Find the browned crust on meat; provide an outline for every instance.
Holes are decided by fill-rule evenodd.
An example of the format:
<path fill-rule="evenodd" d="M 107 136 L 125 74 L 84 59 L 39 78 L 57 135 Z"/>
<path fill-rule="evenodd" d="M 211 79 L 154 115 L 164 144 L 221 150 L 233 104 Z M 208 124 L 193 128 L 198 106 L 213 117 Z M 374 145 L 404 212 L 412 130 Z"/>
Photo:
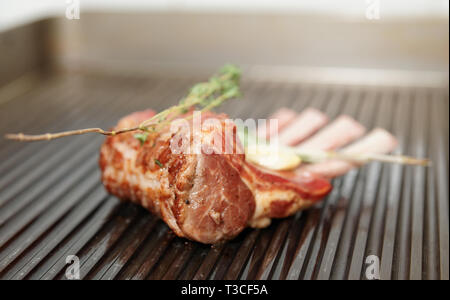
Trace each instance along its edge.
<path fill-rule="evenodd" d="M 217 154 L 172 154 L 170 144 L 171 135 L 166 130 L 156 134 L 150 135 L 142 146 L 138 142 L 131 133 L 106 138 L 102 147 L 99 161 L 102 172 L 102 180 L 108 192 L 140 204 L 162 218 L 177 235 L 205 243 L 216 243 L 226 239 L 231 239 L 245 228 L 255 209 L 255 202 L 251 191 L 241 179 L 239 167 L 243 164 L 244 156 L 240 154 L 221 155 Z M 143 176 L 159 184 L 146 187 L 145 178 L 137 181 L 136 176 Z M 127 150 L 134 159 L 126 158 Z M 211 152 L 219 152 L 218 148 Z"/>
<path fill-rule="evenodd" d="M 247 163 L 240 142 L 235 142 L 236 126 L 225 126 L 226 115 L 202 114 L 202 121 L 214 117 L 222 122 L 222 130 L 208 129 L 203 134 L 222 138 L 222 150 L 212 143 L 206 142 L 205 147 L 213 154 L 174 154 L 171 150 L 170 143 L 175 134 L 170 132 L 168 128 L 150 134 L 142 146 L 132 132 L 106 138 L 101 150 L 99 163 L 102 171 L 102 180 L 108 192 L 121 198 L 140 204 L 164 220 L 177 235 L 204 243 L 215 243 L 235 237 L 247 226 L 264 227 L 270 223 L 270 218 L 278 218 L 285 217 L 310 206 L 327 194 L 331 189 L 330 181 L 306 174 L 298 176 L 293 173 L 285 173 L 266 170 Z M 135 113 L 122 119 L 115 129 L 133 126 L 150 117 L 151 111 Z M 227 145 L 233 148 L 232 154 L 221 154 Z M 233 139 L 232 143 L 225 141 L 226 137 Z M 188 140 L 194 140 L 191 135 Z"/>

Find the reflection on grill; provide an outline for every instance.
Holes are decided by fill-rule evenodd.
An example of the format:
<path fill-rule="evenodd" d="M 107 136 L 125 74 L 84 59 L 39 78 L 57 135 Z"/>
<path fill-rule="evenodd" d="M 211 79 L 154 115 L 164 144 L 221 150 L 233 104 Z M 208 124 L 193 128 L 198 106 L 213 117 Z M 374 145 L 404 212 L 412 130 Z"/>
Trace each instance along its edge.
<path fill-rule="evenodd" d="M 244 231 L 236 240 L 212 247 L 177 238 L 163 223 L 142 208 L 107 195 L 99 179 L 97 160 L 102 137 L 93 135 L 27 144 L 0 141 L 0 279 L 64 279 L 67 255 L 76 255 L 80 258 L 82 278 L 91 279 L 359 279 L 365 278 L 366 256 L 377 255 L 380 259 L 382 278 L 407 279 L 448 279 L 448 135 L 448 90 L 435 88 L 375 87 L 253 81 L 243 81 L 244 99 L 228 103 L 220 108 L 234 118 L 265 118 L 278 107 L 287 106 L 299 111 L 309 106 L 325 111 L 331 118 L 343 113 L 351 115 L 370 129 L 376 125 L 391 130 L 400 140 L 398 152 L 419 157 L 431 157 L 435 167 L 425 168 L 374 163 L 333 181 L 334 190 L 322 203 L 293 217 L 276 221 L 268 229 Z M 14 100 L 0 105 L 0 129 L 2 133 L 24 131 L 31 133 L 49 132 L 92 126 L 109 127 L 123 115 L 146 108 L 159 110 L 177 102 L 191 84 L 200 78 L 136 78 L 86 74 L 57 75 L 42 81 L 39 86 Z"/>

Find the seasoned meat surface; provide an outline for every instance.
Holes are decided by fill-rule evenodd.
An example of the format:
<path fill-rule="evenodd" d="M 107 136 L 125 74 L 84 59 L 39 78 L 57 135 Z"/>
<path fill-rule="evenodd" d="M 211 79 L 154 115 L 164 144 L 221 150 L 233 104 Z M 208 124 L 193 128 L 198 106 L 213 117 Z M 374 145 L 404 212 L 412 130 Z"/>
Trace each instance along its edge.
<path fill-rule="evenodd" d="M 247 226 L 264 227 L 270 224 L 270 219 L 285 217 L 310 206 L 327 194 L 331 189 L 330 183 L 326 180 L 307 172 L 299 174 L 292 172 L 274 172 L 246 163 L 242 146 L 236 138 L 236 127 L 229 123 L 226 116 L 212 113 L 202 113 L 201 124 L 212 118 L 219 122 L 201 129 L 199 138 L 194 137 L 193 122 L 189 112 L 184 117 L 190 126 L 173 129 L 173 126 L 166 126 L 150 133 L 144 143 L 135 138 L 134 133 L 127 133 L 115 136 L 107 137 L 101 148 L 100 161 L 103 183 L 108 191 L 122 199 L 132 201 L 143 206 L 164 220 L 178 236 L 205 243 L 215 243 L 235 237 Z M 121 119 L 115 129 L 132 127 L 154 115 L 154 111 L 149 110 L 134 113 Z M 188 139 L 188 151 L 174 153 L 172 146 L 177 143 L 179 135 Z M 195 151 L 199 146 L 202 151 Z M 218 139 L 223 143 L 215 143 Z"/>

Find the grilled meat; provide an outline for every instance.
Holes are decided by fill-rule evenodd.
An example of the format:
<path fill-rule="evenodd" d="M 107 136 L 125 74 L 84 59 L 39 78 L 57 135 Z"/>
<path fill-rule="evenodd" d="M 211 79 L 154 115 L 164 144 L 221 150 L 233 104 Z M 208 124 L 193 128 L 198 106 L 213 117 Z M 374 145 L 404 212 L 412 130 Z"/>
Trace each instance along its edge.
<path fill-rule="evenodd" d="M 226 116 L 209 113 L 202 113 L 201 124 L 211 119 L 219 120 L 219 124 L 211 125 L 201 129 L 200 138 L 196 139 L 192 130 L 180 128 L 174 131 L 170 125 L 149 135 L 143 144 L 130 133 L 108 137 L 101 148 L 100 161 L 103 183 L 108 191 L 122 199 L 138 203 L 163 219 L 178 236 L 204 243 L 216 243 L 236 237 L 246 226 L 259 227 L 269 226 L 271 218 L 285 217 L 310 206 L 327 194 L 332 189 L 329 181 L 308 172 L 293 173 L 269 171 L 246 162 L 242 146 L 236 138 L 236 126 L 227 122 Z M 134 126 L 154 115 L 153 111 L 148 110 L 134 113 L 120 120 L 115 130 Z M 171 145 L 180 134 L 188 139 L 188 146 L 190 150 L 200 146 L 202 150 L 199 154 L 189 154 L 194 152 L 173 153 Z M 191 118 L 188 129 L 192 129 L 194 122 Z M 217 138 L 223 142 L 219 145 L 215 142 Z"/>

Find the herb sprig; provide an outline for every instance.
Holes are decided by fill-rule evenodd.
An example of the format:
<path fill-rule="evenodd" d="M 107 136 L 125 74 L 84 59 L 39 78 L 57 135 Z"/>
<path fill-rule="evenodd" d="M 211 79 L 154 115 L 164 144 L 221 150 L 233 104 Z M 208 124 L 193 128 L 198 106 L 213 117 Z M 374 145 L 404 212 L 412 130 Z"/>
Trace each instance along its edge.
<path fill-rule="evenodd" d="M 333 159 L 337 159 L 360 165 L 375 161 L 387 163 L 394 163 L 408 165 L 415 165 L 427 167 L 432 165 L 431 160 L 424 158 L 417 158 L 408 156 L 388 154 L 364 153 L 349 153 L 333 151 L 311 150 L 310 151 L 282 145 L 272 144 L 263 138 L 257 136 L 252 133 L 248 132 L 248 128 L 244 127 L 238 127 L 238 135 L 246 150 L 246 159 L 252 162 L 273 170 L 291 170 L 296 168 L 303 163 L 318 163 Z"/>
<path fill-rule="evenodd" d="M 203 111 L 210 110 L 220 105 L 224 102 L 230 99 L 239 97 L 241 95 L 239 85 L 240 83 L 241 71 L 238 67 L 228 64 L 221 68 L 219 72 L 213 76 L 206 82 L 198 83 L 191 88 L 187 96 L 180 101 L 177 105 L 170 107 L 162 111 L 151 118 L 144 121 L 136 127 L 129 128 L 125 128 L 115 131 L 109 131 L 98 128 L 90 128 L 53 133 L 49 133 L 37 135 L 27 135 L 22 133 L 5 135 L 6 139 L 22 141 L 30 141 L 51 140 L 68 136 L 79 135 L 89 133 L 98 133 L 103 135 L 112 136 L 128 132 L 139 131 L 135 136 L 142 144 L 146 141 L 149 132 L 155 132 L 168 124 L 177 117 L 185 113 L 190 109 L 194 107 L 199 108 Z"/>

